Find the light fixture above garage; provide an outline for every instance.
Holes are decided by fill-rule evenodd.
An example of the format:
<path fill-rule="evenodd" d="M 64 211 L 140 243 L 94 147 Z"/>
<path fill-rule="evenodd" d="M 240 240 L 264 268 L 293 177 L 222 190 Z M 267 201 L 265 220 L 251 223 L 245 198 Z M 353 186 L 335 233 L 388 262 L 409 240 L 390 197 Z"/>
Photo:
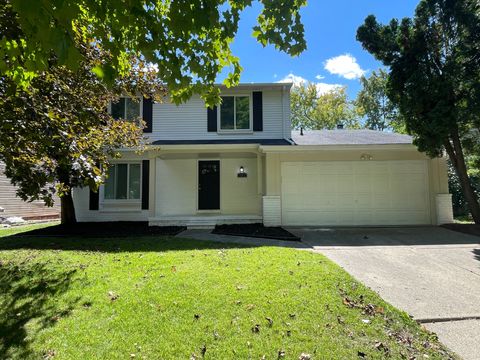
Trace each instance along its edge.
<path fill-rule="evenodd" d="M 245 171 L 244 167 L 242 166 L 241 165 L 237 174 L 237 176 L 241 178 L 245 178 L 247 177 L 247 173 Z"/>
<path fill-rule="evenodd" d="M 373 156 L 369 154 L 364 153 L 364 155 L 363 153 L 360 157 L 360 159 L 364 161 L 369 160 L 373 160 Z"/>

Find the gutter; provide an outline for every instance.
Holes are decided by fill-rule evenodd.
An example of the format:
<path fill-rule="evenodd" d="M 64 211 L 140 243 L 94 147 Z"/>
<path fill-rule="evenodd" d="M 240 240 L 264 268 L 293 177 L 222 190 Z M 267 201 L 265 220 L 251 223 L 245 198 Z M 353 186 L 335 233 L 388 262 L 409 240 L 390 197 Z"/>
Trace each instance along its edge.
<path fill-rule="evenodd" d="M 292 139 L 287 139 L 295 146 L 268 146 L 262 145 L 258 147 L 261 152 L 276 152 L 281 153 L 298 152 L 321 151 L 338 151 L 361 150 L 371 151 L 374 150 L 390 150 L 409 151 L 413 151 L 418 152 L 418 149 L 412 144 L 374 144 L 370 145 L 366 144 L 325 145 L 300 145 L 296 144 Z"/>

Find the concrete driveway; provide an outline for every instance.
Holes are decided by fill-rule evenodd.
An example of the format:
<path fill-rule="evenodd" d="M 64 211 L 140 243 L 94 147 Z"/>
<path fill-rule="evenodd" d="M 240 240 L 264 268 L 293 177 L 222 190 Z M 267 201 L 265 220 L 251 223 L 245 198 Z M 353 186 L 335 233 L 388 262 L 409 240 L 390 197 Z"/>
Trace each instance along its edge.
<path fill-rule="evenodd" d="M 436 227 L 419 227 L 417 228 L 367 228 L 345 229 L 287 229 L 297 235 L 302 237 L 302 241 L 334 261 L 359 280 L 377 292 L 388 302 L 410 314 L 432 331 L 436 332 L 443 343 L 465 359 L 480 359 L 480 238 Z"/>

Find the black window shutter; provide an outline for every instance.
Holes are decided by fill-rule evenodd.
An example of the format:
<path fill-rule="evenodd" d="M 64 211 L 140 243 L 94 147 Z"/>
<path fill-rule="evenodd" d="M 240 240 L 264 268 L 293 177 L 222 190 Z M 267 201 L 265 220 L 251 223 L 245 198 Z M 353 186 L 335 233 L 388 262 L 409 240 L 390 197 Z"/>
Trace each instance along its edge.
<path fill-rule="evenodd" d="M 214 106 L 213 109 L 209 107 L 210 108 L 207 108 L 208 128 L 208 132 L 216 132 L 217 130 L 217 106 Z"/>
<path fill-rule="evenodd" d="M 145 123 L 144 133 L 152 133 L 153 125 L 153 103 L 152 98 L 145 98 L 144 96 L 143 101 L 143 120 L 144 120 L 146 124 Z"/>
<path fill-rule="evenodd" d="M 149 208 L 149 185 L 150 161 L 148 160 L 143 160 L 142 163 L 142 197 L 141 202 L 142 202 L 141 206 L 142 210 L 148 210 Z"/>
<path fill-rule="evenodd" d="M 89 210 L 99 210 L 99 192 L 94 192 L 90 187 L 89 192 Z"/>
<path fill-rule="evenodd" d="M 263 131 L 263 99 L 261 90 L 256 92 L 253 92 L 252 96 L 253 104 L 253 131 Z"/>

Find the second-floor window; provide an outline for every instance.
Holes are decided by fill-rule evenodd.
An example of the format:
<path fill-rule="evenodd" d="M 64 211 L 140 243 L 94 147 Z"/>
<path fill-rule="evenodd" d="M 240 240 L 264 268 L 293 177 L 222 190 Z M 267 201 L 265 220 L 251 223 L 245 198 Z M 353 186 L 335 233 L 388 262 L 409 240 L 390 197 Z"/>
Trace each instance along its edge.
<path fill-rule="evenodd" d="M 104 186 L 104 196 L 105 200 L 139 200 L 141 191 L 141 163 L 118 163 L 110 166 L 107 179 Z"/>
<path fill-rule="evenodd" d="M 251 121 L 250 96 L 246 95 L 237 95 L 233 96 L 222 96 L 222 102 L 219 111 L 220 125 L 219 129 L 222 131 L 231 131 L 240 130 L 238 131 L 252 130 Z"/>
<path fill-rule="evenodd" d="M 122 119 L 131 121 L 137 119 L 141 116 L 141 105 L 139 99 L 133 99 L 129 97 L 121 97 L 118 102 L 111 102 L 111 114 L 114 119 Z"/>

